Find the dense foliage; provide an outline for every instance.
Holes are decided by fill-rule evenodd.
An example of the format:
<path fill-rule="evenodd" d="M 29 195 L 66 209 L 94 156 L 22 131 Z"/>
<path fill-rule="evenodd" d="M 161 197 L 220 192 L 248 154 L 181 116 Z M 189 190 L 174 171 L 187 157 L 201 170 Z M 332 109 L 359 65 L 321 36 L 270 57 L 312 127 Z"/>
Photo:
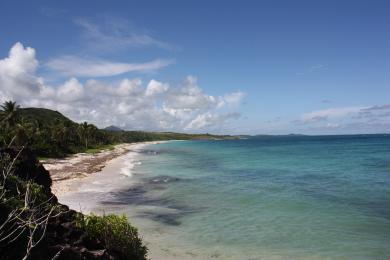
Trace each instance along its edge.
<path fill-rule="evenodd" d="M 147 253 L 147 248 L 143 245 L 141 240 L 138 236 L 138 232 L 136 228 L 130 225 L 126 217 L 125 216 L 109 215 L 100 216 L 92 215 L 88 216 L 82 215 L 77 221 L 77 226 L 85 230 L 88 236 L 92 238 L 96 238 L 103 242 L 109 250 L 125 253 L 126 259 L 144 259 Z"/>
<path fill-rule="evenodd" d="M 94 125 L 86 122 L 79 124 L 72 121 L 64 116 L 59 112 L 41 108 L 20 108 L 15 102 L 9 101 L 1 105 L 0 118 L 0 146 L 9 145 L 28 146 L 40 156 L 45 157 L 62 157 L 67 154 L 87 151 L 89 148 L 98 148 L 105 145 L 118 143 L 161 140 L 209 139 L 214 138 L 229 138 L 229 136 L 217 136 L 206 134 L 186 134 L 167 132 L 120 131 L 112 131 L 99 129 Z"/>
<path fill-rule="evenodd" d="M 6 145 L 27 146 L 34 150 L 39 156 L 54 156 L 59 157 L 69 153 L 74 153 L 79 152 L 91 147 L 109 143 L 111 141 L 104 132 L 98 130 L 96 126 L 86 123 L 78 124 L 68 119 L 58 112 L 46 109 L 38 108 L 19 108 L 13 101 L 5 102 L 0 113 L 1 119 L 0 141 L 2 146 Z"/>

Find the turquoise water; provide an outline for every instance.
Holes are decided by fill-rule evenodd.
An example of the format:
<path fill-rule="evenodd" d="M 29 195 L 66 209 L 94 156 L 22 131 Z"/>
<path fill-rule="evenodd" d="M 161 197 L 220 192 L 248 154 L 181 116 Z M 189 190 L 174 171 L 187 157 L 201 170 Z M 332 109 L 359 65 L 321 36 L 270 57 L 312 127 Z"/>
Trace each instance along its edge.
<path fill-rule="evenodd" d="M 185 141 L 171 142 L 150 146 L 158 154 L 145 155 L 139 169 L 148 173 L 152 181 L 158 183 L 158 199 L 154 200 L 154 204 L 160 203 L 165 207 L 175 209 L 174 213 L 144 214 L 154 220 L 170 226 L 170 234 L 174 239 L 190 245 L 194 254 L 210 250 L 215 252 L 214 257 L 224 258 L 224 253 L 237 256 L 242 255 L 242 259 L 253 259 L 270 256 L 285 258 L 378 259 L 390 258 L 390 136 L 355 136 L 309 137 L 292 136 L 294 137 L 264 137 L 253 139 L 225 141 Z"/>
<path fill-rule="evenodd" d="M 369 136 L 340 136 L 308 137 L 302 136 L 262 137 L 243 140 L 209 141 L 176 141 L 143 147 L 138 156 L 121 159 L 132 163 L 115 164 L 111 174 L 97 174 L 90 180 L 86 180 L 79 193 L 73 196 L 74 204 L 81 203 L 83 198 L 90 203 L 95 200 L 105 212 L 125 213 L 138 228 L 151 249 L 152 259 L 344 259 L 390 259 L 390 135 L 373 135 Z M 121 175 L 119 169 L 131 165 L 131 175 Z"/>

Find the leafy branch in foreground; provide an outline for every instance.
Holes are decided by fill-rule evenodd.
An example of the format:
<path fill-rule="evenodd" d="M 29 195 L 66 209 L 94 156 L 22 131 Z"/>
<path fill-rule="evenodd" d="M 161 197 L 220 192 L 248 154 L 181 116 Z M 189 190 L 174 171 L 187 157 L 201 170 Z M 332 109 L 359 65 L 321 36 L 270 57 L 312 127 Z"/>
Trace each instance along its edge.
<path fill-rule="evenodd" d="M 54 218 L 63 212 L 57 210 L 58 206 L 51 202 L 53 197 L 47 197 L 44 192 L 42 186 L 35 183 L 30 180 L 26 182 L 13 175 L 14 166 L 22 150 L 20 150 L 14 159 L 12 159 L 7 155 L 2 152 L 0 160 L 1 175 L 0 198 L 0 206 L 2 213 L 6 213 L 4 218 L 0 222 L 0 246 L 14 244 L 19 246 L 25 253 L 22 259 L 28 259 L 32 250 L 41 242 L 45 235 L 48 224 L 50 218 Z"/>
<path fill-rule="evenodd" d="M 94 216 L 85 216 L 58 203 L 57 199 L 50 189 L 52 181 L 48 171 L 41 165 L 32 151 L 27 148 L 21 149 L 14 147 L 0 148 L 0 258 L 4 260 L 23 259 L 92 259 L 146 259 L 147 250 L 138 235 L 137 229 L 130 225 L 125 217 L 120 217 L 111 215 L 102 217 Z"/>

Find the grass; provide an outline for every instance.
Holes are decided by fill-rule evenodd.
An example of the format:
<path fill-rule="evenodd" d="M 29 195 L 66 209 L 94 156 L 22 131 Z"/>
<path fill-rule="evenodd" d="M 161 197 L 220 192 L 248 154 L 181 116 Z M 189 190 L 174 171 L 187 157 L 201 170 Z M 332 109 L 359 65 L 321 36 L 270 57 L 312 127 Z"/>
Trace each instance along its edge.
<path fill-rule="evenodd" d="M 88 148 L 88 149 L 84 151 L 79 151 L 89 154 L 96 154 L 102 152 L 104 150 L 113 150 L 115 148 L 115 144 L 109 144 L 105 145 L 100 145 L 92 148 Z M 51 157 L 41 156 L 37 156 L 37 157 L 39 161 L 43 161 L 53 158 Z"/>
<path fill-rule="evenodd" d="M 88 148 L 85 152 L 85 153 L 90 154 L 95 154 L 100 152 L 104 150 L 112 150 L 116 147 L 115 146 L 114 144 L 110 144 L 106 145 L 103 145 L 92 148 Z"/>

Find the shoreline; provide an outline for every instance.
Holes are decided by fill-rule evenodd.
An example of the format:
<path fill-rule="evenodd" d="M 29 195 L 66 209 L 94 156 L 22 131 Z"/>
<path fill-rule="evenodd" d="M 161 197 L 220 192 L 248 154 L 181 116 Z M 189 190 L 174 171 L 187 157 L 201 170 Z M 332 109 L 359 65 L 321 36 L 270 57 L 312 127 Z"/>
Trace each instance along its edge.
<path fill-rule="evenodd" d="M 154 144 L 162 143 L 168 141 L 146 141 L 148 142 L 124 143 L 115 145 L 114 149 L 104 149 L 96 154 L 79 153 L 60 159 L 52 159 L 42 160 L 41 162 L 45 169 L 49 171 L 53 182 L 51 188 L 53 193 L 57 196 L 62 196 L 68 192 L 72 191 L 79 181 L 85 178 L 100 172 L 113 160 L 121 156 L 124 156 L 129 153 L 144 146 Z"/>
<path fill-rule="evenodd" d="M 140 237 L 148 248 L 148 259 L 170 260 L 175 259 L 207 259 L 220 257 L 220 253 L 214 250 L 201 253 L 185 241 L 178 240 L 176 235 L 172 235 L 176 232 L 176 226 L 159 221 L 165 215 L 180 214 L 180 210 L 163 204 L 159 205 L 148 205 L 147 201 L 158 199 L 160 188 L 154 184 L 155 180 L 144 180 L 144 173 L 132 169 L 141 163 L 139 157 L 142 153 L 149 154 L 149 150 L 145 146 L 168 142 L 167 140 L 115 145 L 115 149 L 94 154 L 79 153 L 64 159 L 53 159 L 44 163 L 45 169 L 48 165 L 53 179 L 52 191 L 57 197 L 59 202 L 78 212 L 100 215 L 109 214 L 126 215 L 131 224 L 138 229 Z M 120 200 L 116 200 L 115 196 L 124 192 L 129 198 L 130 205 Z M 144 189 L 154 193 L 142 198 Z M 132 199 L 140 201 L 131 204 Z M 84 173 L 85 167 L 90 168 Z M 51 172 L 54 168 L 53 175 Z"/>
<path fill-rule="evenodd" d="M 171 248 L 171 245 L 177 245 L 182 242 L 173 240 L 166 240 L 165 236 L 173 233 L 172 226 L 165 224 L 146 216 L 142 216 L 146 210 L 149 214 L 164 214 L 175 213 L 174 210 L 164 206 L 154 206 L 143 204 L 144 203 L 130 205 L 126 207 L 120 203 L 116 204 L 115 198 L 113 201 L 112 193 L 119 192 L 124 190 L 133 189 L 133 196 L 137 197 L 138 188 L 150 184 L 143 182 L 143 174 L 133 170 L 133 168 L 140 164 L 139 155 L 144 152 L 148 153 L 146 146 L 151 145 L 168 142 L 169 141 L 152 141 L 150 142 L 144 142 L 116 145 L 114 149 L 109 151 L 103 151 L 96 154 L 91 154 L 79 153 L 64 159 L 52 159 L 48 162 L 44 162 L 44 167 L 50 168 L 50 173 L 53 179 L 52 191 L 57 197 L 60 203 L 66 205 L 70 208 L 84 214 L 94 214 L 98 215 L 111 214 L 123 214 L 127 216 L 130 222 L 138 229 L 140 237 L 148 248 L 148 259 L 159 259 L 163 260 L 180 259 L 203 259 L 202 256 L 192 252 L 187 246 Z M 89 169 L 84 173 L 85 168 Z"/>

